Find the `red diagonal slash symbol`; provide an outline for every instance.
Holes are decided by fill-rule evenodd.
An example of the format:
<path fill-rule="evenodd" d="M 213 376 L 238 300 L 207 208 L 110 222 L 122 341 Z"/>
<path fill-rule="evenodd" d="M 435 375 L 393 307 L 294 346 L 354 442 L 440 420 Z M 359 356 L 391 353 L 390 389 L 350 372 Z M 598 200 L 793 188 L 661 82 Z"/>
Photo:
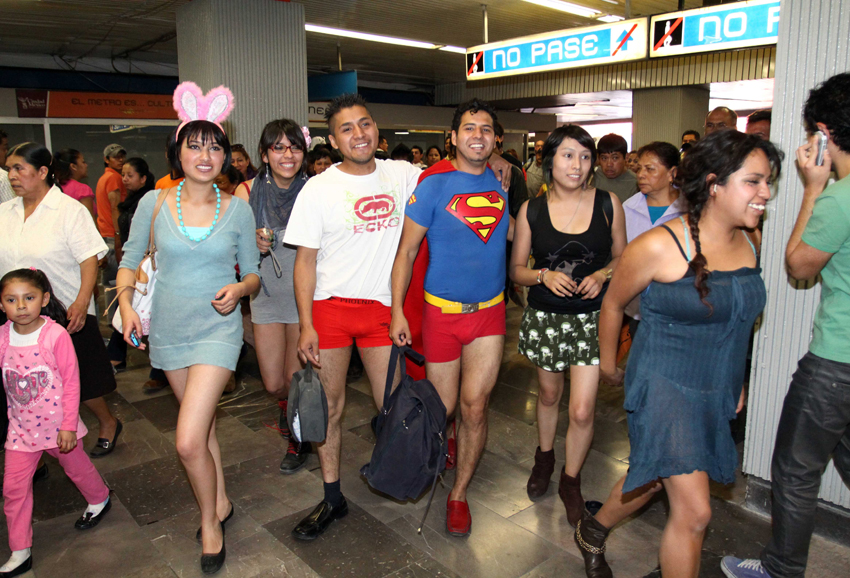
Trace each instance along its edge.
<path fill-rule="evenodd" d="M 481 59 L 483 55 L 483 51 L 480 51 L 477 57 L 473 63 L 470 67 L 468 71 L 468 76 L 472 75 L 473 74 L 473 70 L 477 64 Z"/>
<path fill-rule="evenodd" d="M 613 53 L 612 56 L 616 55 L 617 53 L 623 46 L 627 41 L 633 32 L 634 32 L 638 25 L 636 22 L 624 37 Z"/>
<path fill-rule="evenodd" d="M 667 37 L 669 37 L 673 32 L 683 21 L 683 17 L 679 17 L 673 24 L 670 29 L 670 30 L 666 32 L 654 47 L 653 50 L 658 50 L 661 46 Z"/>

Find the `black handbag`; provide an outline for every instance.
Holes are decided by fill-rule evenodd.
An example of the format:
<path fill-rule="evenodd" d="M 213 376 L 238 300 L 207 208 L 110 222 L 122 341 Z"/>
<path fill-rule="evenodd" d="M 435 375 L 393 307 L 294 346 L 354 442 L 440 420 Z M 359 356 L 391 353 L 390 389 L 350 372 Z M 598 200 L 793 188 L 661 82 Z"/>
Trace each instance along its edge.
<path fill-rule="evenodd" d="M 375 428 L 377 440 L 370 462 L 359 470 L 372 488 L 399 500 L 418 498 L 431 484 L 431 494 L 428 505 L 433 497 L 438 475 L 444 471 L 447 457 L 444 431 L 446 422 L 446 409 L 432 383 L 427 380 L 414 381 L 406 372 L 404 354 L 421 365 L 424 361 L 424 357 L 410 348 L 393 345 L 389 363 L 383 403 Z M 401 359 L 401 382 L 391 394 L 392 384 L 398 358 Z"/>

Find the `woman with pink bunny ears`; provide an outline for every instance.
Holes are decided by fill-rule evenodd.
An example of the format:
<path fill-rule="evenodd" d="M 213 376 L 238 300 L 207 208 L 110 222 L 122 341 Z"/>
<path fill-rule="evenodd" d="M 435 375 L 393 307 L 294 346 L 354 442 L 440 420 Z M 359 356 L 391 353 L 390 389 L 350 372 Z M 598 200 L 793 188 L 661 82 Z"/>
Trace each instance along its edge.
<path fill-rule="evenodd" d="M 175 443 L 201 511 L 201 527 L 197 534 L 202 543 L 201 568 L 206 573 L 218 572 L 225 560 L 224 523 L 233 515 L 233 506 L 225 492 L 220 452 L 215 432 L 215 410 L 225 386 L 235 368 L 242 343 L 242 317 L 234 311 L 242 297 L 255 293 L 260 286 L 258 271 L 259 258 L 252 210 L 245 201 L 220 192 L 213 180 L 230 165 L 231 146 L 220 124 L 233 108 L 233 95 L 223 86 L 204 94 L 194 83 L 183 82 L 174 93 L 174 106 L 182 122 L 168 151 L 169 163 L 186 177 L 177 187 L 149 192 L 139 203 L 117 277 L 117 286 L 134 286 L 134 272 L 147 250 L 151 221 L 156 249 L 157 282 L 152 301 L 149 341 L 151 365 L 164 371 L 180 404 Z M 142 334 L 142 325 L 131 304 L 133 290 L 121 292 L 119 300 L 126 342 L 134 345 Z M 234 266 L 238 264 L 243 280 L 236 282 Z"/>
<path fill-rule="evenodd" d="M 263 163 L 254 179 L 240 185 L 235 192 L 236 196 L 249 202 L 255 216 L 256 240 L 261 255 L 260 270 L 262 288 L 251 300 L 251 314 L 258 361 L 265 388 L 278 399 L 280 410 L 279 427 L 283 436 L 288 439 L 288 447 L 279 466 L 282 474 L 294 474 L 305 466 L 311 448 L 309 443 L 299 443 L 290 434 L 286 418 L 289 387 L 294 372 L 302 368 L 298 355 L 297 346 L 300 335 L 298 310 L 295 302 L 294 283 L 295 247 L 284 245 L 282 241 L 296 199 L 307 180 L 305 157 L 310 144 L 309 131 L 288 118 L 270 121 L 262 131 L 258 148 L 259 157 Z"/>

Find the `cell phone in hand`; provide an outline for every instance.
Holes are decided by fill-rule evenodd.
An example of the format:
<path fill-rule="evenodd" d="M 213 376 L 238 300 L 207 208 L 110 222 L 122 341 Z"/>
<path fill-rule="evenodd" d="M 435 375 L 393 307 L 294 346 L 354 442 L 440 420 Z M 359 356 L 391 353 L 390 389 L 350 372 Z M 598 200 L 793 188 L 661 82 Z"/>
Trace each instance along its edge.
<path fill-rule="evenodd" d="M 816 131 L 817 143 L 816 166 L 823 166 L 824 162 L 824 156 L 826 149 L 827 142 L 827 138 L 825 134 L 821 131 Z"/>
<path fill-rule="evenodd" d="M 140 345 L 140 341 L 134 329 L 132 332 L 131 330 L 130 338 L 134 346 L 138 348 Z"/>

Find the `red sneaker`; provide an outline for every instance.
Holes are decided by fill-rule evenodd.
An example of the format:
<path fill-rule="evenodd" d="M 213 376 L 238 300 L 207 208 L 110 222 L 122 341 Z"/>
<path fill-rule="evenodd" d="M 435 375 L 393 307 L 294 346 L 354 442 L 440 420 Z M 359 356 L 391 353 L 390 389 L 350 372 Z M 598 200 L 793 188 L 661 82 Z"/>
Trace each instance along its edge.
<path fill-rule="evenodd" d="M 446 525 L 448 533 L 453 536 L 462 537 L 470 535 L 472 521 L 468 503 L 467 501 L 450 500 L 450 495 L 447 504 L 447 512 Z"/>

